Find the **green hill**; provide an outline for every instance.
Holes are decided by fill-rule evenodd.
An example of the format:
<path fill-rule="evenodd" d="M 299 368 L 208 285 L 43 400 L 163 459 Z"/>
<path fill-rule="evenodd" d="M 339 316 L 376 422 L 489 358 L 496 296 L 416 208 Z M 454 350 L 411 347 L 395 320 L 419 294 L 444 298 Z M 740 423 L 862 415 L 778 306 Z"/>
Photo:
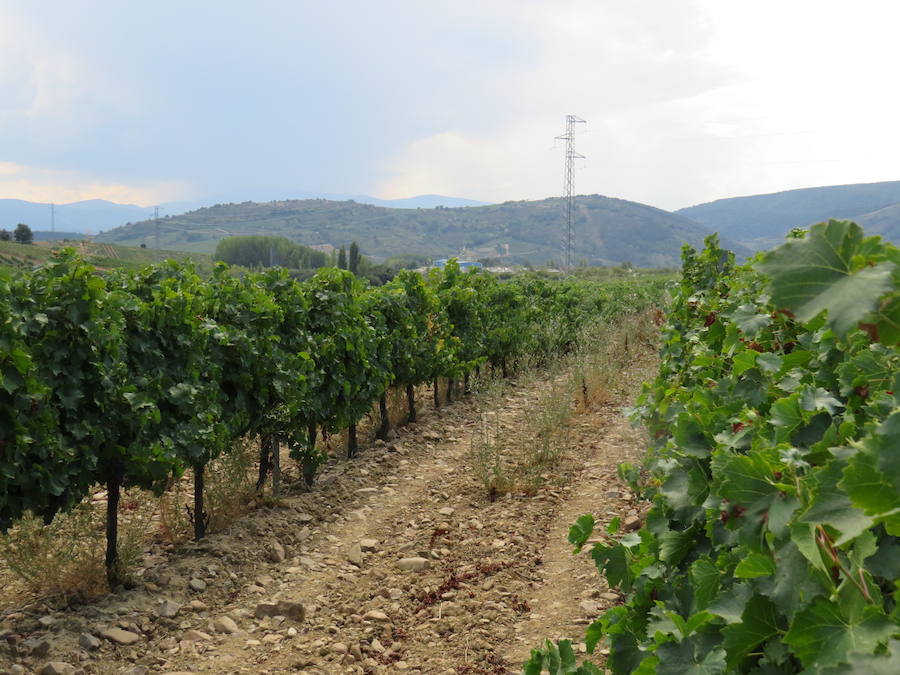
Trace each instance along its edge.
<path fill-rule="evenodd" d="M 220 239 L 233 235 L 283 236 L 295 242 L 326 249 L 357 241 L 363 253 L 379 261 L 400 254 L 422 254 L 439 258 L 457 255 L 472 258 L 500 257 L 509 262 L 542 265 L 559 260 L 564 228 L 564 201 L 558 197 L 537 201 L 520 201 L 474 207 L 419 209 L 386 208 L 349 201 L 338 202 L 321 199 L 216 205 L 159 221 L 159 239 L 161 248 L 211 253 Z M 642 267 L 666 267 L 678 264 L 680 247 L 685 241 L 698 246 L 709 231 L 684 217 L 638 203 L 595 195 L 577 197 L 575 225 L 576 237 L 575 260 L 592 265 L 616 265 L 626 261 Z M 122 226 L 98 236 L 95 240 L 133 246 L 142 243 L 154 246 L 156 224 L 149 220 Z M 741 255 L 747 250 L 734 246 Z"/>
<path fill-rule="evenodd" d="M 854 218 L 859 225 L 863 226 L 867 234 L 879 234 L 886 239 L 895 243 L 900 243 L 900 203 L 896 203 L 886 207 L 858 216 Z"/>
<path fill-rule="evenodd" d="M 767 194 L 723 199 L 682 209 L 676 212 L 753 249 L 764 249 L 781 242 L 792 227 L 803 227 L 831 218 L 855 220 L 869 229 L 868 222 L 877 223 L 882 230 L 871 229 L 872 233 L 879 233 L 894 242 L 900 242 L 900 208 L 891 208 L 900 204 L 900 181 L 807 188 Z"/>
<path fill-rule="evenodd" d="M 211 270 L 213 265 L 211 256 L 207 254 L 178 251 L 161 251 L 159 255 L 154 250 L 81 240 L 77 241 L 38 241 L 30 246 L 14 242 L 0 241 L 0 270 L 12 271 L 18 269 L 26 269 L 43 264 L 51 257 L 54 251 L 64 247 L 72 247 L 79 251 L 86 260 L 101 269 L 110 269 L 120 267 L 138 269 L 154 262 L 160 257 L 178 259 L 190 257 L 201 272 Z"/>

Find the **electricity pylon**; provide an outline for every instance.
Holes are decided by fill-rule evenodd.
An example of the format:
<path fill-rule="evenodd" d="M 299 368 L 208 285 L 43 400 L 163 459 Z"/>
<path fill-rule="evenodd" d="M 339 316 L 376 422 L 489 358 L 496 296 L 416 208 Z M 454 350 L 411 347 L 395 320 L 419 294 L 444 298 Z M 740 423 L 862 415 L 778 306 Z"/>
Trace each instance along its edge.
<path fill-rule="evenodd" d="M 566 227 L 563 241 L 564 267 L 569 270 L 573 265 L 573 218 L 574 198 L 573 194 L 574 184 L 574 159 L 584 159 L 584 156 L 574 150 L 574 125 L 580 123 L 586 123 L 586 121 L 570 113 L 566 118 L 566 132 L 562 135 L 555 138 L 559 140 L 566 140 L 566 146 L 564 188 L 566 204 Z"/>

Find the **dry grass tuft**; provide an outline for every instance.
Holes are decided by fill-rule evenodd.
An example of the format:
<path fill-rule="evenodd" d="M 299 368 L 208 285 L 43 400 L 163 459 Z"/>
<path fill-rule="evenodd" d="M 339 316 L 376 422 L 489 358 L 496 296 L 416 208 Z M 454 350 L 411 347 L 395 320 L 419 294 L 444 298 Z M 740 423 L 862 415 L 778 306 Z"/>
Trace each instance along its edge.
<path fill-rule="evenodd" d="M 66 604 L 85 601 L 103 595 L 108 591 L 105 568 L 105 526 L 106 502 L 104 494 L 91 501 L 86 500 L 67 513 L 58 515 L 51 524 L 45 526 L 39 518 L 29 515 L 17 522 L 7 534 L 0 536 L 0 556 L 8 569 L 23 582 L 28 592 L 54 603 Z M 157 502 L 151 493 L 133 489 L 123 492 L 120 504 L 119 525 L 119 563 L 124 579 L 128 577 L 146 547 Z"/>
<path fill-rule="evenodd" d="M 482 423 L 471 440 L 470 463 L 492 502 L 499 494 L 516 491 L 534 496 L 548 481 L 566 481 L 561 472 L 573 415 L 589 411 L 613 399 L 625 373 L 644 355 L 657 344 L 659 320 L 656 309 L 619 318 L 615 323 L 589 325 L 579 337 L 577 350 L 559 359 L 520 371 L 519 380 L 533 379 L 538 369 L 545 374 L 547 385 L 539 397 L 528 405 L 511 428 L 500 429 L 499 412 L 503 404 L 502 395 L 509 383 L 501 378 L 479 383 L 479 404 L 482 410 Z"/>
<path fill-rule="evenodd" d="M 238 440 L 233 450 L 210 462 L 204 474 L 204 507 L 209 518 L 207 532 L 211 533 L 222 530 L 239 516 L 251 510 L 257 495 L 255 485 L 259 449 L 258 440 Z M 193 483 L 188 472 L 182 479 L 175 482 L 160 499 L 159 524 L 161 538 L 172 543 L 184 543 L 193 537 Z"/>

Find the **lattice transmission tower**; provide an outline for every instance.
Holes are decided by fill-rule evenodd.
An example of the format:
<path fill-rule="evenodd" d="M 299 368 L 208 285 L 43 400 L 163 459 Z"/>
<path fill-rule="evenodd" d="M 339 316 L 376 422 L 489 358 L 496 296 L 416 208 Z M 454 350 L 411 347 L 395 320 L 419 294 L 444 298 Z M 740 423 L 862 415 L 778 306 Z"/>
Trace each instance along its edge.
<path fill-rule="evenodd" d="M 573 218 L 574 198 L 573 194 L 574 184 L 574 159 L 584 159 L 584 156 L 574 150 L 574 125 L 587 122 L 575 115 L 569 114 L 566 118 L 566 130 L 564 134 L 555 138 L 566 142 L 564 190 L 566 208 L 566 223 L 563 244 L 564 267 L 569 270 L 573 265 Z"/>

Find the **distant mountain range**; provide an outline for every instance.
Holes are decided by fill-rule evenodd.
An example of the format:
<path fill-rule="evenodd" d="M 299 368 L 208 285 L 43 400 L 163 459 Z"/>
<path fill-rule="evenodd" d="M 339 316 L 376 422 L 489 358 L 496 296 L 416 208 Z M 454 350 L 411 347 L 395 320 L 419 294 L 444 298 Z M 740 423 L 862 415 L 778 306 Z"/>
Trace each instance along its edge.
<path fill-rule="evenodd" d="M 117 227 L 127 222 L 146 219 L 153 214 L 152 208 L 120 204 L 98 199 L 55 205 L 55 215 L 51 216 L 51 205 L 14 199 L 0 199 L 0 229 L 13 230 L 19 222 L 30 226 L 32 230 L 51 231 L 51 217 L 55 222 L 55 231 L 71 233 L 95 233 L 101 230 Z"/>
<path fill-rule="evenodd" d="M 352 201 L 335 201 L 320 199 L 218 205 L 163 219 L 160 224 L 159 243 L 163 249 L 212 252 L 220 239 L 232 235 L 276 235 L 310 246 L 338 247 L 356 241 L 364 254 L 380 260 L 399 254 L 420 254 L 438 258 L 456 256 L 471 258 L 497 257 L 512 263 L 546 264 L 552 261 L 559 262 L 564 222 L 564 201 L 558 197 L 535 201 L 518 201 L 484 206 L 407 209 L 381 207 Z M 576 197 L 575 208 L 575 261 L 593 265 L 616 265 L 627 261 L 642 267 L 670 267 L 678 264 L 681 245 L 686 242 L 699 246 L 709 230 L 684 217 L 646 205 L 598 195 Z M 155 222 L 145 220 L 106 232 L 95 240 L 115 244 L 155 246 Z M 749 251 L 734 242 L 725 242 L 740 255 Z"/>
<path fill-rule="evenodd" d="M 153 216 L 153 207 L 143 207 L 131 204 L 120 204 L 98 199 L 55 205 L 55 213 L 51 216 L 51 204 L 32 202 L 14 199 L 0 199 L 0 229 L 13 230 L 18 223 L 28 224 L 34 231 L 42 231 L 44 237 L 49 237 L 52 223 L 60 238 L 64 235 L 69 237 L 74 233 L 96 234 L 101 231 L 121 226 L 127 223 L 145 220 Z M 342 201 L 351 200 L 363 203 L 398 208 L 433 208 L 439 206 L 455 207 L 484 205 L 485 202 L 439 195 L 422 195 L 405 199 L 385 200 L 363 195 L 300 193 L 299 198 L 324 198 Z M 160 216 L 171 216 L 212 205 L 213 201 L 180 201 L 160 204 Z"/>
<path fill-rule="evenodd" d="M 754 250 L 766 249 L 783 241 L 785 235 L 794 227 L 803 227 L 832 218 L 852 220 L 863 226 L 868 234 L 879 234 L 892 242 L 900 242 L 900 181 L 808 188 L 758 195 L 723 199 L 682 209 L 676 212 Z"/>

